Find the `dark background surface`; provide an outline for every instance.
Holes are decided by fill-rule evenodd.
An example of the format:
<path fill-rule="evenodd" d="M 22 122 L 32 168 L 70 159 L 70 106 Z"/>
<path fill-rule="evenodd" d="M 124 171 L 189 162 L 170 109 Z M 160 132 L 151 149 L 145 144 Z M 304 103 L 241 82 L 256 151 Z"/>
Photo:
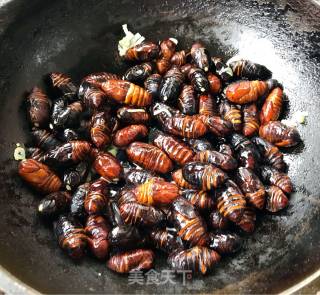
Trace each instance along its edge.
<path fill-rule="evenodd" d="M 320 207 L 319 195 L 320 183 L 319 175 L 320 109 L 319 65 L 320 59 L 320 8 L 310 1 L 154 1 L 92 1 L 54 1 L 29 1 L 12 1 L 0 10 L 0 125 L 0 216 L 0 263 L 17 277 L 37 290 L 48 293 L 85 293 L 89 292 L 124 293 L 206 293 L 215 291 L 221 293 L 261 293 L 278 292 L 295 284 L 320 267 L 319 225 Z M 16 142 L 26 142 L 28 129 L 24 114 L 23 102 L 25 92 L 35 85 L 43 85 L 43 76 L 52 71 L 60 71 L 68 73 L 77 81 L 86 74 L 97 71 L 123 72 L 125 66 L 120 62 L 116 52 L 117 42 L 122 36 L 121 26 L 127 22 L 130 29 L 156 41 L 161 38 L 176 37 L 181 48 L 189 47 L 194 40 L 202 39 L 213 55 L 220 55 L 228 58 L 238 53 L 264 64 L 274 72 L 274 77 L 282 81 L 289 99 L 287 117 L 299 110 L 308 111 L 307 125 L 298 128 L 305 143 L 286 155 L 286 161 L 290 163 L 289 174 L 295 185 L 296 192 L 291 196 L 289 209 L 277 215 L 266 215 L 263 220 L 258 220 L 257 230 L 253 236 L 245 238 L 244 249 L 237 255 L 223 259 L 212 276 L 194 278 L 185 287 L 177 280 L 175 285 L 128 286 L 126 276 L 120 276 L 109 271 L 104 264 L 89 258 L 78 264 L 73 263 L 57 246 L 50 229 L 37 218 L 35 211 L 39 198 L 26 187 L 17 176 L 17 164 L 13 159 L 13 152 Z M 167 268 L 163 259 L 155 264 L 158 270 Z"/>

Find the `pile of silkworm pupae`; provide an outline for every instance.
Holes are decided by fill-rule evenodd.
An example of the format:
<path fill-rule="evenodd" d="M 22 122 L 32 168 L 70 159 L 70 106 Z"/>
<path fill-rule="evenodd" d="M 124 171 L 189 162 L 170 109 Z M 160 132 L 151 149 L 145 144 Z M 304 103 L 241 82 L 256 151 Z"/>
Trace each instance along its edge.
<path fill-rule="evenodd" d="M 78 87 L 66 74 L 54 72 L 49 75 L 52 92 L 51 99 L 38 87 L 33 88 L 27 98 L 31 140 L 25 147 L 26 157 L 19 164 L 19 176 L 42 196 L 37 210 L 41 218 L 50 221 L 59 246 L 73 259 L 80 259 L 87 253 L 107 263 L 107 268 L 120 273 L 153 268 L 156 250 L 167 254 L 167 263 L 172 270 L 188 270 L 204 274 L 210 271 L 222 256 L 238 251 L 242 245 L 241 236 L 254 231 L 257 213 L 276 212 L 288 206 L 288 197 L 293 189 L 280 148 L 295 146 L 301 141 L 298 131 L 278 121 L 283 105 L 283 87 L 277 80 L 271 79 L 272 73 L 266 67 L 247 60 L 240 60 L 225 64 L 220 57 L 212 57 L 202 42 L 195 42 L 189 50 L 177 50 L 176 39 L 169 39 L 156 43 L 145 41 L 128 49 L 123 58 L 130 66 L 123 76 L 107 72 L 94 73 L 84 77 Z"/>

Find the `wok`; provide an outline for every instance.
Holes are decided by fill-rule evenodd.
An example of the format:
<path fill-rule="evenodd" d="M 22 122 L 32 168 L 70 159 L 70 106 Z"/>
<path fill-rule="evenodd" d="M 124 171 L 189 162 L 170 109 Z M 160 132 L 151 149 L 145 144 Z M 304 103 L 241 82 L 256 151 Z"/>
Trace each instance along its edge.
<path fill-rule="evenodd" d="M 60 1 L 30 0 L 1 1 L 0 16 L 0 147 L 0 262 L 3 268 L 12 274 L 8 280 L 9 289 L 21 286 L 17 279 L 36 290 L 47 293 L 215 293 L 272 293 L 284 290 L 296 284 L 320 268 L 320 202 L 319 198 L 320 144 L 320 87 L 319 78 L 320 46 L 320 5 L 310 0 L 243 1 L 175 0 L 160 1 L 156 0 L 85 0 L 64 0 Z M 77 81 L 86 74 L 97 71 L 123 72 L 125 66 L 117 57 L 117 42 L 122 36 L 121 26 L 126 22 L 130 28 L 152 39 L 176 37 L 182 47 L 189 47 L 194 40 L 204 40 L 212 54 L 228 58 L 238 53 L 266 65 L 284 85 L 288 99 L 286 116 L 290 117 L 295 111 L 302 110 L 308 112 L 307 125 L 298 127 L 304 143 L 284 156 L 290 165 L 289 174 L 296 186 L 288 209 L 277 215 L 266 215 L 263 220 L 259 219 L 256 231 L 253 236 L 246 237 L 243 250 L 237 255 L 223 259 L 212 275 L 194 278 L 184 286 L 178 279 L 175 284 L 155 285 L 128 285 L 128 276 L 120 276 L 108 270 L 104 264 L 87 257 L 80 263 L 74 263 L 58 248 L 50 227 L 43 224 L 34 212 L 40 198 L 26 187 L 17 175 L 17 163 L 13 159 L 14 143 L 27 141 L 28 127 L 23 103 L 25 92 L 35 85 L 44 86 L 43 76 L 50 71 L 60 71 L 68 73 Z M 164 258 L 155 264 L 157 270 L 166 269 Z"/>

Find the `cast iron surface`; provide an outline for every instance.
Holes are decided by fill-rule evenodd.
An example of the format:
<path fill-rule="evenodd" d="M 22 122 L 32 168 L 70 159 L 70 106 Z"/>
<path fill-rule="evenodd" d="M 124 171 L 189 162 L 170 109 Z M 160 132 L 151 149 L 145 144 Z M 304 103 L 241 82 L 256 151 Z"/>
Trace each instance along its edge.
<path fill-rule="evenodd" d="M 315 3 L 307 1 L 200 1 L 119 0 L 53 1 L 17 1 L 11 2 L 0 10 L 1 19 L 0 62 L 0 228 L 0 263 L 9 271 L 24 282 L 41 292 L 58 293 L 84 293 L 88 292 L 127 293 L 188 293 L 225 292 L 259 293 L 276 292 L 289 287 L 320 267 L 319 223 L 320 203 L 319 199 L 320 107 L 319 67 L 320 57 L 320 9 Z M 12 158 L 15 143 L 27 141 L 28 128 L 24 113 L 23 96 L 34 84 L 43 85 L 43 75 L 51 71 L 60 71 L 68 73 L 76 80 L 91 72 L 100 71 L 123 72 L 125 67 L 119 60 L 116 53 L 117 41 L 122 36 L 121 27 L 122 23 L 128 23 L 130 28 L 150 38 L 176 37 L 180 42 L 181 47 L 188 47 L 195 40 L 202 39 L 213 54 L 229 57 L 237 53 L 250 57 L 272 69 L 276 78 L 283 82 L 289 99 L 287 117 L 299 110 L 306 110 L 309 114 L 307 126 L 298 126 L 304 143 L 285 157 L 290 164 L 289 174 L 295 184 L 296 191 L 291 197 L 289 208 L 280 214 L 267 216 L 259 221 L 255 235 L 246 238 L 244 248 L 239 254 L 224 259 L 211 276 L 194 278 L 184 287 L 178 279 L 175 284 L 134 286 L 129 286 L 127 276 L 120 276 L 108 270 L 103 263 L 87 258 L 80 263 L 74 263 L 59 249 L 50 229 L 39 220 L 35 213 L 39 198 L 26 187 L 17 176 L 17 164 Z M 164 259 L 156 262 L 156 270 L 166 269 Z"/>

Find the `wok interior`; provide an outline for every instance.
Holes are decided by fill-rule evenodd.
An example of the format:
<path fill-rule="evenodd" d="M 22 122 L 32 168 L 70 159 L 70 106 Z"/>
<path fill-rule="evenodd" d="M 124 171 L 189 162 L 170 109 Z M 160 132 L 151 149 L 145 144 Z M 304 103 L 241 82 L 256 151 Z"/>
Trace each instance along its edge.
<path fill-rule="evenodd" d="M 127 1 L 123 0 L 113 1 L 46 1 L 12 1 L 0 11 L 7 15 L 1 25 L 0 86 L 1 91 L 0 110 L 0 143 L 2 151 L 0 155 L 0 215 L 0 263 L 20 279 L 39 291 L 51 293 L 85 293 L 89 292 L 126 293 L 138 292 L 155 293 L 178 293 L 237 292 L 255 293 L 278 292 L 299 281 L 318 268 L 320 259 L 319 232 L 319 173 L 320 165 L 318 160 L 320 139 L 318 130 L 319 124 L 320 91 L 318 77 L 320 26 L 317 16 L 320 10 L 310 2 L 300 1 L 218 1 Z M 286 155 L 285 159 L 290 164 L 289 173 L 297 191 L 291 196 L 289 208 L 278 215 L 265 215 L 257 221 L 257 229 L 253 236 L 245 237 L 245 243 L 242 251 L 232 257 L 224 258 L 212 275 L 194 278 L 184 286 L 178 278 L 176 284 L 129 286 L 127 276 L 120 276 L 109 271 L 104 264 L 89 257 L 78 263 L 72 262 L 58 247 L 50 227 L 39 220 L 35 212 L 39 197 L 26 187 L 17 176 L 17 164 L 13 159 L 13 150 L 16 142 L 27 142 L 28 129 L 23 102 L 24 93 L 34 85 L 45 86 L 42 79 L 47 72 L 58 71 L 69 73 L 77 82 L 88 73 L 99 71 L 123 73 L 126 66 L 119 59 L 117 53 L 117 42 L 122 36 L 121 26 L 126 22 L 129 28 L 155 41 L 167 37 L 177 37 L 180 48 L 187 48 L 196 40 L 204 41 L 212 55 L 218 55 L 228 58 L 236 54 L 241 54 L 265 65 L 274 72 L 274 77 L 283 82 L 288 99 L 288 116 L 299 110 L 308 111 L 307 125 L 298 127 L 305 143 Z M 165 258 L 156 261 L 156 270 L 167 269 Z"/>

